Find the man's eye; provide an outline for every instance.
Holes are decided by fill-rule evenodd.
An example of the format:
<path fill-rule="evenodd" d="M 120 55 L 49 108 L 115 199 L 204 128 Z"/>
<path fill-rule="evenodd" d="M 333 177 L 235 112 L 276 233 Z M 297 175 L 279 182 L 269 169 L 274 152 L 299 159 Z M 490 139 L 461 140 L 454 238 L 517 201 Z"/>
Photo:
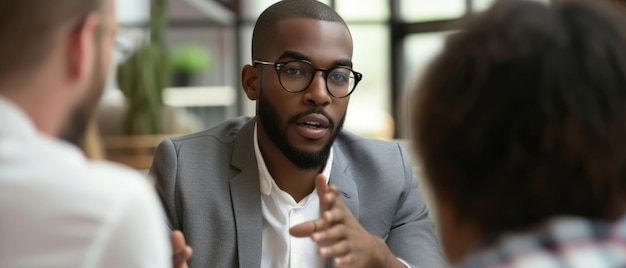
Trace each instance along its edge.
<path fill-rule="evenodd" d="M 303 75 L 303 71 L 301 69 L 292 67 L 288 67 L 290 68 L 284 68 L 282 72 L 288 75 Z"/>
<path fill-rule="evenodd" d="M 347 82 L 349 79 L 349 75 L 345 73 L 338 72 L 334 72 L 329 75 L 329 79 L 333 81 L 334 82 Z"/>

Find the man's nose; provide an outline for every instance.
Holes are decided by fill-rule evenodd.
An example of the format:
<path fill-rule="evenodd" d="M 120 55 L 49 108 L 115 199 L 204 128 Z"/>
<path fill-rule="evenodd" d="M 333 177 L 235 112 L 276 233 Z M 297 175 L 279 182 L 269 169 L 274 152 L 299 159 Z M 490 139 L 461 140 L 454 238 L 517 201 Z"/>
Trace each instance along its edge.
<path fill-rule="evenodd" d="M 318 106 L 326 106 L 332 101 L 332 97 L 327 90 L 326 79 L 323 72 L 319 70 L 316 70 L 313 76 L 313 79 L 309 86 L 306 90 L 304 96 L 307 104 L 312 104 Z"/>

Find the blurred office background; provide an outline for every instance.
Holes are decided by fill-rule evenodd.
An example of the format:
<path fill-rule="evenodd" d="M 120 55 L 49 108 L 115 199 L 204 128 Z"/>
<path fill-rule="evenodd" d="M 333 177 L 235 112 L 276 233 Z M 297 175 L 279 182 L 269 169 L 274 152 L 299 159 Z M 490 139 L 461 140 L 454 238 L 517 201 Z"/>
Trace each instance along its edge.
<path fill-rule="evenodd" d="M 163 92 L 164 110 L 162 116 L 164 132 L 159 135 L 138 135 L 130 141 L 119 141 L 125 135 L 121 128 L 125 98 L 118 90 L 114 75 L 110 76 L 98 118 L 101 133 L 105 140 L 105 146 L 114 148 L 145 143 L 149 148 L 167 135 L 178 135 L 205 129 L 234 116 L 254 114 L 254 103 L 246 99 L 240 86 L 240 70 L 243 65 L 251 63 L 250 47 L 253 25 L 259 13 L 277 0 L 168 0 L 165 20 L 164 39 L 159 41 L 166 47 L 173 62 L 170 87 Z M 364 74 L 364 78 L 351 97 L 345 128 L 363 136 L 385 139 L 403 139 L 408 136 L 406 124 L 407 89 L 419 83 L 420 75 L 432 57 L 439 51 L 447 35 L 454 32 L 466 16 L 486 9 L 494 0 L 320 0 L 336 10 L 346 20 L 354 38 L 354 69 Z M 118 4 L 118 15 L 122 26 L 118 38 L 118 47 L 115 60 L 122 63 L 141 43 L 150 42 L 148 23 L 150 19 L 150 8 L 157 0 L 120 0 Z M 143 166 L 149 161 L 151 152 L 147 152 Z"/>

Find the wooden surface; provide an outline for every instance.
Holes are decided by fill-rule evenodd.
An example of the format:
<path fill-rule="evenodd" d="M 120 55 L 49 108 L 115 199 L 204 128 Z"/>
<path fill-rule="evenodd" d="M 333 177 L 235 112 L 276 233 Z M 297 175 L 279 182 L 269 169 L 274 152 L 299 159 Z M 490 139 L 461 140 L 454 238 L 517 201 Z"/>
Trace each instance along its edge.
<path fill-rule="evenodd" d="M 103 141 L 107 159 L 116 162 L 129 166 L 136 169 L 144 170 L 149 169 L 152 163 L 153 155 L 156 148 L 160 142 L 169 137 L 180 135 L 175 134 L 165 134 L 163 135 L 145 135 L 123 136 L 107 136 L 103 137 Z"/>

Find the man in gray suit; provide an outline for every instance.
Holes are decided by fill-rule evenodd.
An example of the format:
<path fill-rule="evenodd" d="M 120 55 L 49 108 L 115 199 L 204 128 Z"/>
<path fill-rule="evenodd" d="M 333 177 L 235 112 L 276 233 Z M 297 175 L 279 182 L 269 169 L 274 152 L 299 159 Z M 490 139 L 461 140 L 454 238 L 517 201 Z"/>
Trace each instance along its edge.
<path fill-rule="evenodd" d="M 227 121 L 211 129 L 187 136 L 165 140 L 158 147 L 150 173 L 158 182 L 158 189 L 172 230 L 181 230 L 194 251 L 194 257 L 189 260 L 190 267 L 324 267 L 330 265 L 342 267 L 445 267 L 434 232 L 434 227 L 412 171 L 412 164 L 406 151 L 399 144 L 362 138 L 341 129 L 351 94 L 363 76 L 352 68 L 352 39 L 346 24 L 338 14 L 322 3 L 310 0 L 290 0 L 276 3 L 263 12 L 255 25 L 252 48 L 253 65 L 246 65 L 242 71 L 242 84 L 247 97 L 256 102 L 257 117 L 252 118 L 242 117 Z"/>

